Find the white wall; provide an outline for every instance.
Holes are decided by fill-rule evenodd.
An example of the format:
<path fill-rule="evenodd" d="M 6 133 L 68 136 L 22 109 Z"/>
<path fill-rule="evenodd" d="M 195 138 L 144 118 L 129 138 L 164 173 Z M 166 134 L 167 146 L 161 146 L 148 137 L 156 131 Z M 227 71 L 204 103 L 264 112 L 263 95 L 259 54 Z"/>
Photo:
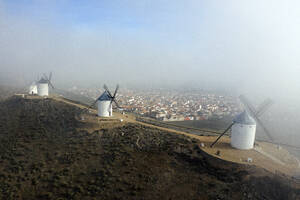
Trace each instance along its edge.
<path fill-rule="evenodd" d="M 37 84 L 37 91 L 39 96 L 48 96 L 49 92 L 48 91 L 48 83 L 44 83 L 40 84 Z"/>
<path fill-rule="evenodd" d="M 257 125 L 245 125 L 237 123 L 232 126 L 231 137 L 231 146 L 238 149 L 252 149 L 254 145 L 255 140 L 256 126 Z"/>
<path fill-rule="evenodd" d="M 98 101 L 98 116 L 103 117 L 108 117 L 112 116 L 112 103 L 111 105 L 110 101 Z"/>

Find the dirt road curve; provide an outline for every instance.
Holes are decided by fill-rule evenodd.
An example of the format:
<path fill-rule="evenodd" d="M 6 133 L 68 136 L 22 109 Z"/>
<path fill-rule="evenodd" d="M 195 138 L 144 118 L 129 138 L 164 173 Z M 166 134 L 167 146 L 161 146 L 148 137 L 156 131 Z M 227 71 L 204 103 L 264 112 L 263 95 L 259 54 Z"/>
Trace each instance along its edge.
<path fill-rule="evenodd" d="M 178 134 L 184 135 L 189 137 L 194 138 L 200 141 L 204 144 L 204 147 L 199 147 L 203 150 L 213 156 L 225 160 L 237 163 L 244 164 L 254 165 L 268 170 L 272 172 L 280 172 L 286 174 L 290 176 L 300 173 L 299 163 L 297 159 L 284 149 L 279 149 L 274 145 L 262 142 L 256 142 L 260 146 L 258 151 L 254 149 L 252 150 L 243 150 L 233 149 L 230 145 L 230 139 L 228 136 L 224 136 L 213 148 L 208 147 L 216 138 L 216 136 L 200 136 L 168 128 L 157 126 L 150 124 L 141 122 L 135 120 L 135 116 L 131 114 L 127 114 L 123 115 L 118 112 L 114 112 L 113 119 L 122 119 L 128 123 L 134 123 L 153 128 Z M 57 97 L 52 97 L 56 100 L 64 102 L 78 107 L 82 109 L 87 108 L 86 106 L 82 105 Z M 91 109 L 92 113 L 96 114 L 97 110 Z M 253 162 L 247 162 L 249 157 Z M 220 155 L 216 155 L 217 151 L 221 152 Z M 265 149 L 269 153 L 264 152 Z"/>

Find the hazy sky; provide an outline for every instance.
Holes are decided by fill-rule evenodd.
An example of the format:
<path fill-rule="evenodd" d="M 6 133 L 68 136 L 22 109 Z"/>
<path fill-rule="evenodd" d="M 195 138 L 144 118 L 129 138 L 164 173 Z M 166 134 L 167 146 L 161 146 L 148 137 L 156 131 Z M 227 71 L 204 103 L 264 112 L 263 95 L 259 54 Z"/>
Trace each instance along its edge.
<path fill-rule="evenodd" d="M 16 77 L 20 80 L 28 80 L 35 79 L 37 75 L 46 72 L 53 71 L 54 79 L 57 83 L 76 81 L 80 83 L 94 82 L 129 83 L 160 84 L 164 82 L 180 84 L 190 81 L 200 84 L 204 83 L 245 89 L 249 88 L 263 92 L 279 88 L 283 91 L 291 93 L 300 92 L 300 0 L 246 0 L 242 1 L 232 0 L 126 0 L 92 0 L 88 1 L 70 0 L 0 0 L 0 80 L 10 80 Z"/>

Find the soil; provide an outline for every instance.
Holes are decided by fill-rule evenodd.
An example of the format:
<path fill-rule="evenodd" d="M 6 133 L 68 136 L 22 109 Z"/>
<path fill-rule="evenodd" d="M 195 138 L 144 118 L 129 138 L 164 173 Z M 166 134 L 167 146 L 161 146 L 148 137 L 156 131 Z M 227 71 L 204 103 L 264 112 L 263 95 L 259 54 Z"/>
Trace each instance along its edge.
<path fill-rule="evenodd" d="M 51 99 L 29 99 L 18 97 L 12 97 L 0 103 L 0 199 L 169 199 L 286 199 L 300 199 L 300 185 L 285 175 L 274 174 L 264 169 L 248 165 L 243 165 L 222 160 L 212 156 L 200 149 L 200 140 L 135 123 L 128 123 L 97 119 L 94 114 L 72 105 Z M 89 117 L 98 120 L 104 126 L 99 126 L 87 121 Z M 86 120 L 81 120 L 84 115 Z"/>

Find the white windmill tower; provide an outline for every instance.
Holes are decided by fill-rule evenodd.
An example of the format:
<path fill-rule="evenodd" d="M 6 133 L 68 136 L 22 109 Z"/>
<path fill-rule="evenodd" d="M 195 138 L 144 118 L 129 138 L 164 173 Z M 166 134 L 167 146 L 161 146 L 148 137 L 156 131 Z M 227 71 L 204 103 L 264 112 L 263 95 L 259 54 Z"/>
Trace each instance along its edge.
<path fill-rule="evenodd" d="M 32 83 L 29 87 L 29 89 L 28 93 L 31 95 L 37 95 L 38 91 L 37 93 L 37 84 L 40 79 L 39 78 L 38 76 L 37 79 L 33 82 Z"/>
<path fill-rule="evenodd" d="M 231 129 L 231 146 L 238 149 L 252 149 L 254 145 L 255 140 L 256 128 L 256 124 L 257 122 L 266 134 L 271 142 L 273 142 L 274 141 L 270 133 L 263 124 L 259 118 L 273 103 L 270 99 L 265 100 L 259 107 L 256 111 L 253 106 L 248 101 L 245 96 L 241 95 L 239 98 L 244 105 L 246 109 L 246 110 L 239 114 L 227 128 L 211 145 L 211 147 L 229 130 Z"/>
<path fill-rule="evenodd" d="M 119 107 L 116 101 L 115 100 L 117 92 L 119 88 L 119 86 L 118 84 L 115 90 L 114 95 L 111 95 L 111 94 L 106 85 L 104 85 L 104 87 L 105 91 L 103 92 L 101 96 L 99 96 L 96 100 L 89 108 L 96 104 L 97 102 L 98 112 L 98 116 L 103 117 L 111 117 L 112 115 L 112 105 L 113 101 L 115 103 L 117 107 Z"/>
<path fill-rule="evenodd" d="M 34 82 L 30 85 L 29 90 L 29 94 L 32 95 L 36 95 L 37 93 L 37 84 L 38 83 Z"/>
<path fill-rule="evenodd" d="M 53 73 L 50 73 L 48 78 L 46 74 L 43 75 L 45 76 L 41 78 L 37 83 L 37 94 L 40 96 L 48 96 L 49 94 L 49 84 L 54 90 L 54 87 L 51 82 L 52 74 Z"/>
<path fill-rule="evenodd" d="M 254 119 L 249 115 L 247 111 L 244 111 L 236 117 L 233 121 L 234 123 L 231 129 L 231 146 L 238 149 L 252 149 L 254 145 L 255 139 L 256 127 L 256 123 Z"/>

